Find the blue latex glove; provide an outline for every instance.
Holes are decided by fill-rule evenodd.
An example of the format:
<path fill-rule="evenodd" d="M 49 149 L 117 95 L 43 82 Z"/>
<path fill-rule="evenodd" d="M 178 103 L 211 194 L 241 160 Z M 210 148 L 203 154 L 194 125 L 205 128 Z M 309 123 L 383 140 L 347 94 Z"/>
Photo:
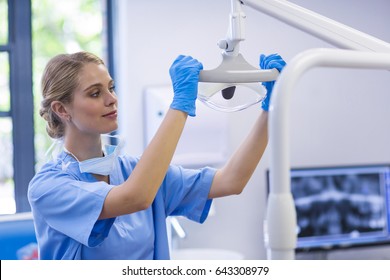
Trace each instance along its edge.
<path fill-rule="evenodd" d="M 279 54 L 272 54 L 268 56 L 267 56 L 263 54 L 260 57 L 260 61 L 259 65 L 261 69 L 271 69 L 276 68 L 280 73 L 284 67 L 285 67 L 286 63 Z M 269 104 L 275 82 L 276 81 L 269 81 L 267 82 L 262 82 L 263 86 L 267 89 L 267 93 L 261 104 L 262 109 L 266 111 L 270 110 L 269 109 Z"/>
<path fill-rule="evenodd" d="M 179 55 L 173 63 L 169 71 L 171 77 L 173 88 L 174 93 L 174 97 L 172 102 L 170 108 L 181 111 L 186 112 L 190 116 L 195 116 L 195 102 L 197 98 L 198 89 L 199 73 L 203 69 L 203 65 L 195 59 L 190 56 Z"/>

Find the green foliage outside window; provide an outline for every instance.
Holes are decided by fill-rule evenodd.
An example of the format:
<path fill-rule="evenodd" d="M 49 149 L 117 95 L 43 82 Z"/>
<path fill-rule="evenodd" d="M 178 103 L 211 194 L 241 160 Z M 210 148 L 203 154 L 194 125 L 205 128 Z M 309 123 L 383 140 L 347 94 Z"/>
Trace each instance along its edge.
<path fill-rule="evenodd" d="M 0 0 L 0 44 L 3 45 L 7 43 L 8 39 L 8 19 L 7 15 L 8 13 L 8 9 L 7 0 Z"/>

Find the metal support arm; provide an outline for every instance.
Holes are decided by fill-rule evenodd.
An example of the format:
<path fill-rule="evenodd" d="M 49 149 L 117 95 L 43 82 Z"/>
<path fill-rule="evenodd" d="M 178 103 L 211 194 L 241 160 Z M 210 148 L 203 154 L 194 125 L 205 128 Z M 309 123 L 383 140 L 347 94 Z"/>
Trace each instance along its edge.
<path fill-rule="evenodd" d="M 351 49 L 364 51 L 385 52 L 390 52 L 390 44 L 384 41 L 331 19 L 309 10 L 284 0 L 242 0 L 243 4 L 263 13 L 267 14 L 300 30 L 304 31 L 337 47 L 345 49 Z"/>
<path fill-rule="evenodd" d="M 269 121 L 271 162 L 270 167 L 270 193 L 268 201 L 265 228 L 265 239 L 268 250 L 268 259 L 293 259 L 296 245 L 296 213 L 290 183 L 289 134 L 288 119 L 290 100 L 290 94 L 300 77 L 312 68 L 321 67 L 340 67 L 351 68 L 384 69 L 390 70 L 390 44 L 386 42 L 325 17 L 321 15 L 284 0 L 241 0 L 243 4 L 275 18 L 325 41 L 339 48 L 356 50 L 354 51 L 335 49 L 314 49 L 303 52 L 294 57 L 287 65 L 277 80 L 271 100 Z"/>
<path fill-rule="evenodd" d="M 290 172 L 289 126 L 288 120 L 291 96 L 291 93 L 299 80 L 305 73 L 314 68 L 321 67 L 351 68 L 372 69 L 383 69 L 390 70 L 390 53 L 379 53 L 334 49 L 312 49 L 303 52 L 294 57 L 284 69 L 276 82 L 271 101 L 269 121 L 271 162 L 270 163 L 270 173 L 271 187 L 268 202 L 265 228 L 269 259 L 293 259 L 296 245 L 296 213 L 293 200 L 291 193 Z"/>

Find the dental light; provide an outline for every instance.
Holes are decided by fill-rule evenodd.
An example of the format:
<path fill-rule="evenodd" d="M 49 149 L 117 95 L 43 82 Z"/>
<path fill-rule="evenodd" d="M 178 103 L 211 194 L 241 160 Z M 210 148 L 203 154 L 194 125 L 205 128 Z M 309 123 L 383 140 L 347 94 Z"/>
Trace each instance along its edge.
<path fill-rule="evenodd" d="M 219 41 L 218 45 L 222 50 L 222 61 L 220 65 L 214 69 L 201 71 L 199 79 L 199 90 L 198 99 L 202 101 L 208 106 L 214 109 L 227 112 L 239 111 L 247 108 L 259 102 L 264 98 L 266 91 L 260 82 L 276 80 L 279 73 L 276 69 L 268 70 L 261 70 L 251 65 L 247 62 L 239 51 L 239 45 L 241 41 L 245 40 L 245 29 L 244 24 L 246 16 L 242 9 L 242 5 L 248 6 L 258 11 L 262 12 L 334 45 L 341 48 L 365 51 L 388 52 L 388 43 L 382 41 L 374 37 L 354 29 L 294 4 L 284 0 L 231 0 L 231 12 L 229 18 L 229 25 L 227 34 L 225 39 Z M 237 105 L 229 101 L 234 97 L 237 87 L 245 87 L 250 89 L 252 94 L 246 95 L 244 104 Z"/>
<path fill-rule="evenodd" d="M 229 112 L 242 110 L 261 101 L 266 94 L 266 90 L 259 82 L 276 80 L 279 73 L 277 69 L 267 70 L 261 70 L 249 64 L 239 52 L 239 43 L 245 39 L 245 34 L 244 23 L 246 16 L 241 7 L 241 1 L 237 0 L 231 0 L 231 11 L 229 19 L 229 26 L 226 38 L 218 42 L 218 46 L 222 49 L 222 62 L 217 68 L 210 70 L 204 70 L 200 72 L 199 82 L 199 91 L 198 98 L 211 108 L 222 111 Z M 248 88 L 252 90 L 251 99 L 246 100 L 244 104 L 232 106 L 222 101 L 232 99 L 235 93 L 237 85 Z M 220 91 L 224 100 L 220 101 L 217 95 Z"/>

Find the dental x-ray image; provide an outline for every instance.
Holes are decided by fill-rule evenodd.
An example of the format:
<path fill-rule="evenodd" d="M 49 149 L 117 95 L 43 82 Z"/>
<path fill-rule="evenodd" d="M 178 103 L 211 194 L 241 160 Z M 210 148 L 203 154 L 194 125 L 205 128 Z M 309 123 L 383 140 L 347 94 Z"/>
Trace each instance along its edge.
<path fill-rule="evenodd" d="M 357 175 L 351 175 L 321 176 L 294 178 L 293 182 L 295 198 L 299 219 L 300 236 L 319 236 L 324 235 L 347 234 L 354 235 L 372 231 L 376 231 L 380 230 L 385 226 L 386 222 L 384 215 L 384 201 L 380 191 L 380 179 L 378 174 L 361 174 Z"/>
<path fill-rule="evenodd" d="M 359 245 L 369 245 L 373 243 L 389 242 L 388 213 L 389 167 L 380 167 L 362 167 L 297 169 L 291 171 L 291 187 L 297 213 L 298 248 L 313 249 L 313 248 L 328 249 L 340 247 Z"/>

